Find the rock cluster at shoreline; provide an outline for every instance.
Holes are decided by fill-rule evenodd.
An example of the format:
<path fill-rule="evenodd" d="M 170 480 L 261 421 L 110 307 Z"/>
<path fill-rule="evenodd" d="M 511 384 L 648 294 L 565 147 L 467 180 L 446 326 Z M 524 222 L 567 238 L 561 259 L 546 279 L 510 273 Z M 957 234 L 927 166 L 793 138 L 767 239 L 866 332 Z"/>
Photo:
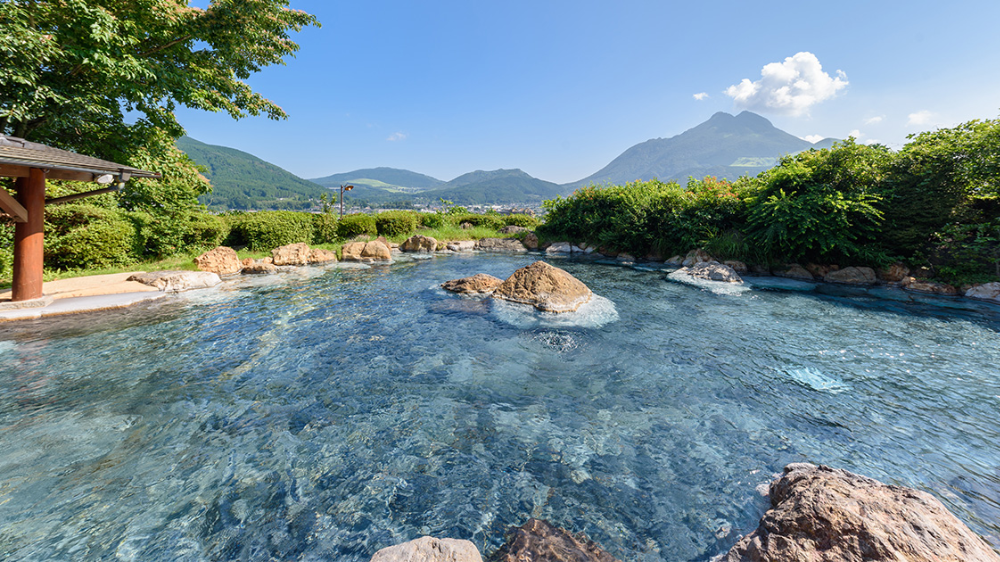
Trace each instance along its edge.
<path fill-rule="evenodd" d="M 502 281 L 495 277 L 483 274 L 477 274 L 471 277 L 448 281 L 442 284 L 442 288 L 454 292 L 472 295 L 489 295 L 497 299 L 523 304 L 528 304 L 543 312 L 573 312 L 591 300 L 593 294 L 588 287 L 567 272 L 542 261 L 537 261 L 514 272 L 510 277 Z"/>
<path fill-rule="evenodd" d="M 762 517 L 756 530 L 740 539 L 728 552 L 718 559 L 722 562 L 798 562 L 806 560 L 821 562 L 863 561 L 880 562 L 1000 562 L 1000 556 L 930 494 L 906 487 L 886 485 L 876 480 L 839 469 L 805 463 L 787 465 L 783 474 L 770 483 L 768 491 L 771 507 Z M 510 528 L 501 547 L 486 558 L 493 562 L 619 562 L 616 558 L 585 536 L 573 534 L 546 521 L 532 518 L 520 527 Z M 423 538 L 383 549 L 375 554 L 370 562 L 482 562 L 482 556 L 473 544 L 467 540 Z"/>

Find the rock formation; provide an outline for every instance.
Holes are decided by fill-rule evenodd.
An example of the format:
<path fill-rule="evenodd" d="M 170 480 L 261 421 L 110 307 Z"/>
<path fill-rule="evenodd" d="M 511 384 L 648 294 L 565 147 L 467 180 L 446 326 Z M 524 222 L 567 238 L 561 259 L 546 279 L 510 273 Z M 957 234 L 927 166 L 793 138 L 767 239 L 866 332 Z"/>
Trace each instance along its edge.
<path fill-rule="evenodd" d="M 251 258 L 244 259 L 242 263 L 243 267 L 242 273 L 246 275 L 259 274 L 272 274 L 277 272 L 278 268 L 274 266 L 272 258 L 267 257 L 259 260 L 255 260 Z"/>
<path fill-rule="evenodd" d="M 534 250 L 538 249 L 539 245 L 539 241 L 537 235 L 533 232 L 528 232 L 522 241 L 522 243 L 526 248 L 530 250 Z"/>
<path fill-rule="evenodd" d="M 601 549 L 599 545 L 583 536 L 574 536 L 567 531 L 542 520 L 530 519 L 526 524 L 518 528 L 511 528 L 508 533 L 506 543 L 490 558 L 498 562 L 618 562 L 616 558 Z"/>
<path fill-rule="evenodd" d="M 748 267 L 744 262 L 736 260 L 727 260 L 721 263 L 724 265 L 729 267 L 738 274 L 744 274 L 748 272 Z"/>
<path fill-rule="evenodd" d="M 787 264 L 784 269 L 776 269 L 772 271 L 773 275 L 779 277 L 810 281 L 814 280 L 813 274 L 800 265 L 798 264 Z"/>
<path fill-rule="evenodd" d="M 323 249 L 314 248 L 310 250 L 308 261 L 310 264 L 329 263 L 333 263 L 337 262 L 336 253 L 332 251 Z"/>
<path fill-rule="evenodd" d="M 496 277 L 489 275 L 480 273 L 469 277 L 452 280 L 446 282 L 441 285 L 443 289 L 461 294 L 476 295 L 491 295 L 504 281 Z"/>
<path fill-rule="evenodd" d="M 210 272 L 198 271 L 156 271 L 133 275 L 126 280 L 131 281 L 137 281 L 157 288 L 164 292 L 179 292 L 196 289 L 208 288 L 220 284 L 221 280 L 218 274 Z"/>
<path fill-rule="evenodd" d="M 905 290 L 910 291 L 947 296 L 957 296 L 958 290 L 953 286 L 948 284 L 935 282 L 924 279 L 919 279 L 912 277 L 906 277 L 901 284 Z"/>
<path fill-rule="evenodd" d="M 438 246 L 438 241 L 434 238 L 421 235 L 413 235 L 400 246 L 400 250 L 407 252 L 434 253 Z"/>
<path fill-rule="evenodd" d="M 364 262 L 385 261 L 391 261 L 391 251 L 384 243 L 377 241 L 346 243 L 342 248 L 342 257 L 344 261 L 360 261 Z"/>
<path fill-rule="evenodd" d="M 273 264 L 277 266 L 296 265 L 308 265 L 311 252 L 309 246 L 305 243 L 295 243 L 275 248 L 271 250 Z"/>
<path fill-rule="evenodd" d="M 239 273 L 242 268 L 241 262 L 237 255 L 236 251 L 231 248 L 223 246 L 219 246 L 198 256 L 194 260 L 200 271 L 211 272 L 220 275 L 230 275 Z"/>
<path fill-rule="evenodd" d="M 476 242 L 472 240 L 467 240 L 465 241 L 453 241 L 446 243 L 445 248 L 450 251 L 457 252 L 470 252 L 474 250 L 476 246 Z"/>
<path fill-rule="evenodd" d="M 729 552 L 722 562 L 839 562 L 843 561 L 900 562 L 1000 562 L 1000 557 L 979 537 L 947 510 L 942 503 L 928 493 L 900 486 L 891 486 L 839 469 L 799 463 L 786 466 L 784 475 L 770 484 L 771 509 L 766 512 L 756 530 L 743 538 Z"/>
<path fill-rule="evenodd" d="M 1000 282 L 993 282 L 985 284 L 975 285 L 966 291 L 965 296 L 971 298 L 991 301 L 1000 302 Z"/>
<path fill-rule="evenodd" d="M 825 282 L 853 285 L 871 285 L 877 283 L 877 278 L 874 270 L 867 267 L 852 267 L 854 266 L 831 271 L 822 278 Z"/>
<path fill-rule="evenodd" d="M 880 269 L 876 272 L 879 279 L 890 283 L 897 283 L 902 281 L 909 276 L 910 269 L 903 264 L 897 262 L 884 269 Z"/>
<path fill-rule="evenodd" d="M 723 282 L 738 283 L 742 283 L 742 278 L 730 267 L 713 261 L 711 262 L 700 262 L 688 267 L 683 267 L 674 273 L 686 274 L 696 278 Z"/>
<path fill-rule="evenodd" d="M 511 252 L 525 252 L 526 248 L 519 240 L 512 238 L 507 239 L 495 238 L 484 238 L 477 241 L 476 245 L 476 249 L 482 251 Z"/>
<path fill-rule="evenodd" d="M 688 252 L 680 265 L 687 267 L 698 263 L 714 261 L 712 257 L 708 253 L 701 249 L 696 249 Z"/>
<path fill-rule="evenodd" d="M 533 305 L 537 309 L 548 312 L 572 312 L 591 300 L 593 293 L 581 282 L 565 271 L 540 261 L 519 269 L 500 285 L 493 294 L 493 298 L 514 302 Z"/>
<path fill-rule="evenodd" d="M 372 558 L 370 562 L 483 562 L 478 550 L 471 541 L 445 538 L 441 539 L 425 536 L 418 539 L 379 550 Z"/>

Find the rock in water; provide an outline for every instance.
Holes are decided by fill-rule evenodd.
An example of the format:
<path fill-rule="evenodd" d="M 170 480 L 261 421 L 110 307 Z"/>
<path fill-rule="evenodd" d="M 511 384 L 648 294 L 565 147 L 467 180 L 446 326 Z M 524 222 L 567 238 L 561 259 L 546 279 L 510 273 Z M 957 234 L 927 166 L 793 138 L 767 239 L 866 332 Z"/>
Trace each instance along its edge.
<path fill-rule="evenodd" d="M 411 252 L 432 253 L 436 251 L 439 242 L 434 238 L 421 235 L 413 235 L 400 246 L 400 250 L 407 252 Z"/>
<path fill-rule="evenodd" d="M 337 261 L 336 253 L 329 250 L 315 248 L 311 250 L 309 256 L 309 263 L 313 264 L 320 263 L 336 263 Z"/>
<path fill-rule="evenodd" d="M 342 248 L 342 257 L 344 261 L 360 261 L 364 262 L 383 261 L 391 261 L 392 258 L 391 251 L 385 244 L 376 240 L 367 242 L 356 242 L 345 244 Z"/>
<path fill-rule="evenodd" d="M 483 562 L 478 550 L 472 542 L 465 540 L 451 539 L 445 538 L 441 539 L 425 536 L 418 539 L 405 543 L 382 549 L 375 553 L 370 562 Z"/>
<path fill-rule="evenodd" d="M 179 292 L 196 289 L 208 288 L 220 284 L 221 280 L 218 274 L 210 272 L 178 271 L 156 271 L 137 274 L 128 278 L 129 281 L 137 281 L 157 288 L 164 292 Z"/>
<path fill-rule="evenodd" d="M 507 239 L 495 238 L 484 238 L 477 241 L 476 246 L 476 250 L 484 251 L 507 252 L 525 252 L 526 248 L 520 241 L 514 238 Z"/>
<path fill-rule="evenodd" d="M 965 292 L 965 296 L 971 298 L 1000 302 L 1000 282 L 992 282 L 990 283 L 975 285 Z"/>
<path fill-rule="evenodd" d="M 311 252 L 309 246 L 305 243 L 295 243 L 272 249 L 272 254 L 273 264 L 277 266 L 296 265 L 305 265 L 309 263 Z"/>
<path fill-rule="evenodd" d="M 784 475 L 770 484 L 771 509 L 762 517 L 759 527 L 730 550 L 722 562 L 787 562 L 808 560 L 818 562 L 860 561 L 955 562 L 1000 562 L 1000 558 L 985 542 L 954 516 L 935 498 L 927 493 L 900 486 L 891 486 L 841 469 L 799 463 L 786 466 Z"/>
<path fill-rule="evenodd" d="M 588 287 L 567 272 L 541 261 L 536 262 L 516 271 L 493 292 L 493 298 L 531 305 L 540 310 L 548 312 L 572 312 L 591 300 L 593 294 Z"/>
<path fill-rule="evenodd" d="M 799 264 L 788 264 L 785 268 L 773 270 L 774 275 L 779 277 L 803 280 L 813 281 L 814 277 L 812 273 L 807 270 Z"/>
<path fill-rule="evenodd" d="M 447 281 L 441 285 L 443 289 L 461 294 L 478 295 L 491 295 L 503 282 L 503 280 L 490 275 L 480 273 L 469 277 Z"/>
<path fill-rule="evenodd" d="M 219 246 L 211 250 L 204 253 L 199 256 L 194 260 L 200 271 L 211 272 L 220 275 L 230 275 L 239 273 L 242 268 L 242 264 L 235 250 L 231 248 L 223 246 Z"/>
<path fill-rule="evenodd" d="M 825 275 L 823 279 L 827 282 L 854 285 L 869 285 L 877 283 L 877 278 L 874 270 L 867 267 L 845 267 L 847 268 L 831 271 Z"/>
<path fill-rule="evenodd" d="M 742 279 L 732 267 L 714 262 L 700 262 L 688 267 L 681 268 L 676 272 L 686 274 L 692 277 L 714 281 L 737 283 L 742 283 Z"/>
<path fill-rule="evenodd" d="M 527 249 L 532 250 L 538 249 L 539 245 L 539 241 L 537 235 L 533 232 L 528 232 L 523 239 L 522 243 Z"/>
<path fill-rule="evenodd" d="M 543 520 L 531 519 L 520 528 L 510 528 L 506 541 L 492 558 L 498 562 L 619 562 L 615 558 L 600 548 L 597 544 L 583 536 L 576 536 Z"/>

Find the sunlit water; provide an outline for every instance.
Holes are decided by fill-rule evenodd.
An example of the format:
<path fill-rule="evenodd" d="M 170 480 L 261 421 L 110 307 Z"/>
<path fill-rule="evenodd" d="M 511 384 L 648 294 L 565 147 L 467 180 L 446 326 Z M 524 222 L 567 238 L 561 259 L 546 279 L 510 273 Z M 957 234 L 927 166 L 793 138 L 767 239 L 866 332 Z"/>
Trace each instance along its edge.
<path fill-rule="evenodd" d="M 983 305 L 961 310 L 887 300 L 774 291 L 716 292 L 668 281 L 662 272 L 557 261 L 601 296 L 582 313 L 557 317 L 444 293 L 438 283 L 479 272 L 505 277 L 534 256 L 442 257 L 367 269 L 310 269 L 296 275 L 263 277 L 137 309 L 0 327 L 0 558 L 12 560 L 368 560 L 377 549 L 427 534 L 471 539 L 485 553 L 501 544 L 504 529 L 534 516 L 588 535 L 623 560 L 710 560 L 755 527 L 768 502 L 758 491 L 789 461 L 827 464 L 931 492 L 996 547 L 1000 539 L 1000 308 Z"/>

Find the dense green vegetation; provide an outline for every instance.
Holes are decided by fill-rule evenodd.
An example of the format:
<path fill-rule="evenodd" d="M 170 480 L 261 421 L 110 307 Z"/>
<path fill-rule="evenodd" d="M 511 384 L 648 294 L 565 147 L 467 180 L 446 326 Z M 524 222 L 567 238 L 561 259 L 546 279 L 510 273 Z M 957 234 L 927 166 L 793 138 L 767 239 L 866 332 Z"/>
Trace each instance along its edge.
<path fill-rule="evenodd" d="M 185 136 L 177 140 L 177 147 L 203 169 L 212 186 L 211 192 L 201 195 L 198 200 L 214 210 L 286 209 L 305 210 L 316 206 L 321 196 L 327 194 L 328 190 L 294 175 L 277 166 L 245 152 L 226 147 L 209 145 Z"/>
<path fill-rule="evenodd" d="M 700 247 L 723 259 L 738 259 L 759 264 L 804 262 L 881 266 L 900 259 L 916 269 L 953 283 L 982 282 L 1000 277 L 1000 120 L 970 122 L 956 127 L 917 135 L 897 153 L 882 146 L 857 145 L 850 139 L 829 149 L 813 150 L 782 158 L 777 166 L 753 178 L 745 177 L 732 182 L 709 177 L 702 180 L 690 180 L 685 188 L 673 182 L 640 181 L 601 188 L 591 186 L 576 191 L 572 196 L 546 202 L 546 224 L 539 230 L 544 236 L 568 238 L 642 256 L 652 253 L 667 256 Z"/>

